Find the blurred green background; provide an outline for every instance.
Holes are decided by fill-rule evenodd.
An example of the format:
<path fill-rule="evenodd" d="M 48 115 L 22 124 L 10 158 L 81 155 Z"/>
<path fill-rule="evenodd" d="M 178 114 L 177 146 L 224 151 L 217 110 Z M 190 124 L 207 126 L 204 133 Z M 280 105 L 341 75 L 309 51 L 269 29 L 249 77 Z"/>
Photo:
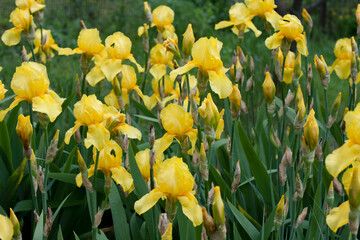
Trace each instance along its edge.
<path fill-rule="evenodd" d="M 116 31 L 121 31 L 131 39 L 133 44 L 132 51 L 138 62 L 144 63 L 144 55 L 141 38 L 137 37 L 137 28 L 145 22 L 145 18 L 143 10 L 143 1 L 132 0 L 47 0 L 43 28 L 51 29 L 55 41 L 62 47 L 75 47 L 80 28 L 79 21 L 83 19 L 88 28 L 98 28 L 103 40 L 109 35 Z M 328 64 L 331 65 L 335 58 L 333 48 L 337 39 L 345 37 L 356 36 L 356 30 L 357 26 L 355 16 L 357 0 L 276 0 L 280 14 L 291 13 L 299 15 L 299 11 L 304 7 L 308 9 L 314 21 L 313 31 L 308 39 L 309 53 L 308 61 L 313 62 L 314 54 L 323 54 Z M 214 25 L 220 21 L 229 19 L 228 10 L 235 1 L 225 0 L 220 1 L 212 0 L 194 0 L 190 1 L 180 0 L 149 0 L 153 9 L 162 4 L 171 7 L 175 12 L 174 26 L 181 42 L 182 34 L 190 22 L 193 26 L 195 37 L 214 36 L 224 43 L 221 54 L 226 67 L 230 66 L 232 53 L 238 44 L 237 37 L 231 32 L 230 28 L 214 31 Z M 79 65 L 79 56 L 74 55 L 69 57 L 59 55 L 47 63 L 49 77 L 51 81 L 51 87 L 62 96 L 68 96 L 73 90 L 75 74 L 80 72 Z M 258 18 L 253 18 L 254 23 L 263 33 L 257 40 L 252 32 L 245 34 L 245 40 L 242 46 L 245 53 L 254 57 L 256 70 L 255 77 L 256 87 L 261 95 L 261 84 L 264 78 L 264 69 L 266 64 L 272 66 L 271 51 L 266 48 L 264 42 L 268 35 L 263 27 L 263 21 Z M 0 78 L 9 89 L 11 79 L 16 67 L 21 64 L 21 45 L 29 49 L 23 38 L 19 45 L 12 47 L 7 47 L 0 41 L 0 66 L 4 67 L 0 74 Z M 9 15 L 15 7 L 15 0 L 0 0 L 0 34 L 13 26 L 9 21 Z M 343 91 L 343 101 L 347 102 L 348 81 L 338 79 L 333 73 L 329 89 L 330 96 L 329 103 L 330 105 L 338 92 Z M 314 68 L 314 79 L 318 77 Z"/>

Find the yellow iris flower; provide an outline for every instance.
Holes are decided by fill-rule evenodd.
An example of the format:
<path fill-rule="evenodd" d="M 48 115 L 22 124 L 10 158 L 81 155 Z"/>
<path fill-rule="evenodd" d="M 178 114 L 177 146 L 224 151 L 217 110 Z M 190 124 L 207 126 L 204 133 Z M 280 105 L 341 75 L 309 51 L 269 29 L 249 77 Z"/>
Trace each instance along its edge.
<path fill-rule="evenodd" d="M 10 22 L 12 22 L 14 26 L 14 27 L 4 32 L 1 38 L 5 45 L 10 46 L 16 45 L 20 42 L 21 38 L 21 32 L 28 33 L 31 29 L 31 28 L 35 26 L 33 19 L 33 17 L 30 13 L 29 10 L 25 10 L 17 8 L 15 10 L 11 12 L 10 17 Z"/>
<path fill-rule="evenodd" d="M 329 213 L 326 217 L 326 222 L 329 227 L 333 232 L 337 232 L 338 229 L 349 222 L 350 204 L 349 200 L 348 200 L 344 202 L 339 206 L 331 209 Z M 352 168 L 348 168 L 344 173 L 342 178 L 342 182 L 345 190 L 350 199 L 350 190 L 353 176 L 355 176 L 353 174 L 356 170 L 358 173 L 360 165 L 359 162 L 355 161 Z M 360 179 L 355 179 L 353 180 L 357 180 L 357 184 L 360 184 Z M 356 176 L 359 177 L 359 175 L 357 172 Z"/>
<path fill-rule="evenodd" d="M 173 202 L 180 201 L 184 214 L 192 221 L 194 226 L 199 226 L 202 222 L 202 212 L 201 208 L 198 204 L 198 202 L 193 193 L 194 179 L 187 166 L 181 158 L 173 157 L 162 162 L 158 166 L 156 176 L 156 181 L 157 187 L 137 201 L 136 201 L 134 206 L 135 210 L 138 214 L 142 214 L 154 206 L 160 198 L 166 198 Z"/>
<path fill-rule="evenodd" d="M 170 8 L 164 5 L 160 5 L 152 11 L 153 20 L 152 24 L 152 28 L 154 25 L 160 31 L 158 32 L 163 32 L 166 27 L 171 26 L 172 26 L 172 22 L 174 21 L 174 11 Z"/>
<path fill-rule="evenodd" d="M 288 14 L 283 17 L 283 19 L 279 21 L 279 31 L 275 33 L 269 37 L 265 40 L 265 45 L 270 49 L 274 49 L 280 47 L 285 40 L 289 47 L 292 41 L 296 41 L 298 51 L 303 55 L 307 57 L 308 53 L 305 36 L 303 32 L 303 27 L 300 21 L 295 15 Z"/>
<path fill-rule="evenodd" d="M 122 73 L 121 84 L 122 92 L 122 96 L 124 100 L 124 104 L 126 105 L 129 101 L 129 95 L 132 90 L 136 91 L 141 98 L 143 98 L 143 95 L 138 85 L 136 84 L 137 80 L 136 72 L 135 72 L 134 68 L 128 65 L 120 65 L 119 69 Z M 120 109 L 120 108 L 117 97 L 113 89 L 106 97 L 105 95 L 105 102 L 107 105 L 115 107 L 116 109 Z"/>
<path fill-rule="evenodd" d="M 120 132 L 121 134 L 126 135 L 131 139 L 136 139 L 141 140 L 142 135 L 140 131 L 136 128 L 127 124 L 126 122 L 126 118 L 125 114 L 121 113 L 119 113 L 116 109 L 112 107 L 108 107 L 104 105 L 105 111 L 106 112 L 105 116 L 106 120 L 105 127 L 110 131 L 111 135 L 116 135 L 116 133 Z"/>
<path fill-rule="evenodd" d="M 52 30 L 47 30 L 43 29 L 43 41 L 44 39 L 46 40 L 43 45 L 41 42 L 41 31 L 39 28 L 35 33 L 34 46 L 35 46 L 34 50 L 34 54 L 40 54 L 40 58 L 43 63 L 46 63 L 46 61 L 54 57 L 53 49 L 54 50 L 58 51 L 59 50 L 59 46 L 55 43 L 55 41 L 52 36 L 51 31 Z M 29 54 L 29 58 L 33 55 Z"/>
<path fill-rule="evenodd" d="M 270 104 L 272 103 L 275 96 L 276 90 L 276 88 L 271 76 L 269 72 L 267 70 L 265 79 L 262 85 L 264 96 L 267 103 Z"/>
<path fill-rule="evenodd" d="M 277 21 L 281 20 L 281 17 L 274 9 L 278 7 L 275 5 L 274 0 L 245 0 L 245 3 L 250 13 L 254 16 L 258 16 L 264 19 L 265 18 L 267 22 L 269 22 L 275 30 L 278 30 L 279 26 Z"/>
<path fill-rule="evenodd" d="M 30 13 L 34 13 L 38 11 L 43 10 L 45 7 L 45 5 L 35 0 L 16 0 L 15 3 L 18 8 L 29 11 L 30 9 Z"/>
<path fill-rule="evenodd" d="M 197 129 L 193 129 L 193 119 L 190 113 L 186 112 L 181 106 L 172 103 L 167 106 L 161 111 L 160 116 L 162 124 L 164 128 L 167 132 L 161 138 L 156 140 L 154 144 L 154 148 L 157 155 L 158 154 L 162 153 L 172 144 L 174 137 L 183 147 L 188 136 L 191 144 L 191 149 L 186 152 L 192 155 L 195 149 L 195 145 L 197 138 Z"/>
<path fill-rule="evenodd" d="M 344 117 L 346 134 L 348 138 L 342 146 L 335 150 L 330 154 L 326 158 L 325 163 L 327 170 L 333 177 L 337 177 L 338 174 L 351 164 L 358 158 L 360 157 L 360 105 L 359 103 L 353 111 L 348 111 Z"/>
<path fill-rule="evenodd" d="M 292 81 L 295 68 L 295 53 L 291 51 L 289 51 L 286 57 L 285 62 L 284 73 L 283 80 L 286 84 L 290 84 Z"/>
<path fill-rule="evenodd" d="M 28 147 L 30 143 L 30 140 L 33 134 L 33 129 L 32 125 L 30 121 L 30 116 L 25 117 L 22 113 L 18 117 L 18 121 L 16 127 L 16 132 L 20 140 L 24 147 Z"/>
<path fill-rule="evenodd" d="M 127 59 L 134 63 L 137 67 L 140 72 L 145 70 L 137 63 L 135 59 L 131 53 L 131 49 L 132 45 L 131 40 L 121 32 L 115 32 L 115 33 L 107 37 L 105 41 L 105 50 L 102 55 L 95 56 L 95 65 L 86 77 L 86 81 L 87 80 L 91 86 L 95 86 L 98 82 L 102 80 L 106 77 L 109 81 L 113 81 L 113 80 L 122 70 L 122 65 L 123 61 Z"/>
<path fill-rule="evenodd" d="M 0 81 L 0 102 L 3 98 L 4 100 L 5 95 L 8 90 L 6 89 L 4 84 L 3 84 L 1 80 Z"/>
<path fill-rule="evenodd" d="M 235 3 L 230 9 L 229 11 L 230 21 L 222 21 L 215 25 L 215 30 L 228 27 L 233 25 L 232 31 L 237 35 L 239 34 L 239 30 L 249 31 L 246 28 L 250 28 L 254 33 L 257 38 L 261 33 L 252 22 L 253 15 L 250 14 L 249 10 L 244 3 Z"/>
<path fill-rule="evenodd" d="M 218 109 L 214 102 L 213 101 L 210 93 L 208 93 L 208 97 L 203 100 L 202 104 L 198 109 L 200 116 L 204 119 L 205 123 L 205 131 L 207 131 L 211 133 L 216 139 L 220 139 L 222 133 L 224 128 L 224 122 L 223 117 L 224 113 L 224 109 L 219 113 Z"/>
<path fill-rule="evenodd" d="M 185 65 L 174 70 L 170 73 L 170 79 L 175 79 L 179 75 L 183 74 L 189 71 L 193 68 L 197 67 L 209 77 L 210 86 L 213 91 L 218 94 L 221 99 L 228 97 L 231 93 L 233 89 L 232 83 L 225 73 L 227 69 L 223 67 L 223 63 L 220 57 L 220 53 L 223 43 L 212 37 L 208 38 L 204 37 L 195 42 L 192 49 L 192 54 L 193 60 L 190 61 Z"/>
<path fill-rule="evenodd" d="M 15 240 L 20 234 L 20 225 L 18 220 L 12 209 L 10 207 L 10 218 L 0 214 L 0 224 L 1 228 L 0 229 L 0 239 L 5 240 L 10 240 L 14 238 Z"/>
<path fill-rule="evenodd" d="M 84 54 L 88 56 L 88 57 L 92 57 L 95 55 L 101 54 L 104 48 L 104 45 L 100 42 L 102 42 L 100 37 L 99 32 L 97 29 L 84 29 L 80 31 L 77 42 L 78 46 L 78 47 L 74 49 L 68 48 L 60 48 L 58 52 L 59 55 L 67 55 L 80 54 Z"/>
<path fill-rule="evenodd" d="M 169 66 L 170 68 L 174 68 L 173 67 L 172 59 L 174 55 L 166 49 L 163 45 L 163 44 L 158 43 L 151 49 L 150 54 L 150 60 L 152 65 L 149 71 L 156 80 L 158 80 L 162 78 L 166 73 L 166 67 Z"/>
<path fill-rule="evenodd" d="M 340 79 L 345 79 L 349 78 L 351 71 L 352 48 L 351 43 L 351 39 L 349 38 L 344 38 L 338 40 L 335 45 L 334 52 L 336 59 L 332 65 L 333 66 L 329 67 L 329 72 L 332 73 L 334 69 L 336 73 Z"/>
<path fill-rule="evenodd" d="M 16 72 L 13 76 L 11 83 L 11 87 L 15 94 L 17 95 L 14 100 L 8 108 L 0 111 L 0 121 L 2 121 L 10 110 L 17 106 L 20 102 L 25 100 L 31 103 L 33 111 L 44 113 L 48 115 L 51 122 L 53 122 L 62 111 L 61 105 L 65 99 L 60 98 L 55 92 L 49 89 L 50 82 L 47 75 L 47 71 L 45 66 L 41 64 L 33 62 L 23 62 L 21 66 L 16 68 Z"/>
<path fill-rule="evenodd" d="M 125 192 L 126 191 L 130 190 L 133 185 L 133 180 L 131 175 L 125 168 L 121 166 L 122 162 L 122 150 L 120 146 L 113 140 L 109 140 L 99 152 L 98 166 L 98 170 L 102 171 L 106 177 L 110 177 L 111 176 L 116 183 L 122 186 Z M 80 172 L 76 177 L 76 183 L 79 188 L 82 184 L 82 175 Z M 92 164 L 88 170 L 88 177 L 93 176 L 95 168 L 95 164 Z M 93 159 L 96 160 L 96 149 Z"/>

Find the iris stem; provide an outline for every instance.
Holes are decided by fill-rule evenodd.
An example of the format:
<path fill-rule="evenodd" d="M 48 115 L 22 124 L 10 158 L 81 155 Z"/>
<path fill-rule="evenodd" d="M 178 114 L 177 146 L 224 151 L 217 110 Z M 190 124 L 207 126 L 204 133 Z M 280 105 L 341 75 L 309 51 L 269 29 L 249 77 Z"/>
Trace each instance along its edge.
<path fill-rule="evenodd" d="M 29 174 L 30 186 L 32 197 L 34 208 L 35 208 L 37 213 L 39 214 L 40 213 L 40 209 L 39 208 L 36 194 L 34 186 L 32 171 L 31 165 L 32 163 L 31 164 L 31 160 L 32 159 L 28 158 L 28 170 Z"/>
<path fill-rule="evenodd" d="M 190 110 L 190 104 L 191 106 L 190 97 L 190 85 L 189 76 L 190 75 L 186 74 L 187 88 L 188 101 L 187 112 L 191 111 Z"/>

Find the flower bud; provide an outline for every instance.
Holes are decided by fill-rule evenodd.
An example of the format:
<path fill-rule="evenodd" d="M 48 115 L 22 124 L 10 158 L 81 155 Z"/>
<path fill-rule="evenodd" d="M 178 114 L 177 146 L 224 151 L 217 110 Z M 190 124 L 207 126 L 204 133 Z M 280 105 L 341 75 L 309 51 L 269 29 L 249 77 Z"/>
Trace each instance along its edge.
<path fill-rule="evenodd" d="M 322 162 L 323 160 L 322 144 L 322 140 L 323 142 L 322 137 L 319 141 L 318 145 L 315 151 L 315 155 L 319 162 Z"/>
<path fill-rule="evenodd" d="M 212 206 L 212 208 L 215 224 L 217 226 L 219 226 L 225 223 L 225 222 L 224 204 L 221 197 L 220 188 L 219 186 L 215 186 L 214 189 L 214 198 Z"/>
<path fill-rule="evenodd" d="M 198 108 L 195 96 L 195 95 L 192 91 L 190 99 L 191 101 L 191 107 L 190 109 L 191 115 L 195 124 L 198 124 Z"/>
<path fill-rule="evenodd" d="M 309 31 L 310 33 L 313 26 L 313 21 L 310 15 L 304 7 L 302 11 L 302 16 L 306 24 L 307 24 L 309 28 Z"/>
<path fill-rule="evenodd" d="M 287 178 L 287 167 L 286 152 L 285 153 L 279 166 L 279 177 L 281 185 L 284 186 L 286 182 Z"/>
<path fill-rule="evenodd" d="M 284 216 L 285 210 L 285 201 L 284 196 L 283 194 L 277 206 L 274 219 L 274 223 L 276 228 L 278 228 L 282 225 L 283 221 L 286 216 Z M 288 201 L 287 198 L 286 201 Z"/>
<path fill-rule="evenodd" d="M 229 96 L 230 106 L 230 113 L 231 111 L 232 120 L 234 120 L 239 116 L 241 107 L 241 99 L 242 97 L 240 92 L 238 88 L 238 84 L 236 84 L 233 86 L 233 90 L 232 92 Z"/>
<path fill-rule="evenodd" d="M 318 143 L 319 133 L 319 127 L 315 118 L 315 113 L 313 109 L 312 108 L 310 112 L 304 127 L 304 133 L 305 141 L 310 150 L 310 151 L 314 151 L 316 148 Z"/>
<path fill-rule="evenodd" d="M 208 168 L 207 159 L 205 151 L 204 145 L 205 144 L 201 143 L 200 152 L 200 171 L 205 181 L 208 181 Z"/>
<path fill-rule="evenodd" d="M 174 54 L 174 55 L 177 59 L 181 60 L 182 58 L 179 51 L 178 45 L 176 41 L 170 38 L 167 38 L 163 43 L 163 45 L 166 49 L 168 51 Z"/>
<path fill-rule="evenodd" d="M 49 147 L 47 151 L 46 159 L 46 163 L 51 163 L 53 160 L 56 154 L 57 150 L 58 141 L 59 137 L 59 130 L 57 130 L 53 138 L 50 143 Z"/>
<path fill-rule="evenodd" d="M 277 133 L 272 130 L 271 131 L 270 140 L 274 147 L 275 146 L 278 150 L 281 146 L 281 143 L 278 137 Z"/>
<path fill-rule="evenodd" d="M 22 238 L 20 229 L 20 225 L 18 220 L 15 214 L 11 208 L 10 209 L 10 220 L 13 226 L 13 231 L 14 233 L 12 237 L 14 238 L 12 239 L 20 239 Z"/>
<path fill-rule="evenodd" d="M 194 33 L 193 32 L 192 25 L 190 24 L 188 24 L 188 26 L 184 34 L 183 33 L 182 51 L 185 59 L 188 59 L 191 53 L 192 47 L 195 41 Z"/>
<path fill-rule="evenodd" d="M 305 190 L 301 179 L 299 173 L 297 173 L 295 185 L 295 189 L 298 197 L 301 198 L 303 198 L 303 195 Z"/>
<path fill-rule="evenodd" d="M 305 208 L 304 208 L 300 215 L 298 217 L 295 225 L 295 229 L 297 229 L 303 222 L 307 215 L 308 209 L 308 207 L 307 207 Z"/>
<path fill-rule="evenodd" d="M 208 192 L 207 206 L 208 205 L 209 205 L 213 202 L 214 198 L 214 183 L 212 183 L 211 186 L 211 188 Z M 217 170 L 218 172 L 218 169 Z"/>
<path fill-rule="evenodd" d="M 94 227 L 98 227 L 100 224 L 101 223 L 104 212 L 104 209 L 99 208 L 97 214 L 96 212 L 95 217 L 93 225 Z"/>
<path fill-rule="evenodd" d="M 339 108 L 341 103 L 341 92 L 339 92 L 339 93 L 332 106 L 332 107 L 329 119 L 327 125 L 328 128 L 330 128 L 336 120 L 337 119 L 338 111 Z"/>
<path fill-rule="evenodd" d="M 46 220 L 44 227 L 44 231 L 43 233 L 45 237 L 48 237 L 51 231 L 53 223 L 53 214 L 51 208 L 48 207 L 47 211 Z"/>
<path fill-rule="evenodd" d="M 204 206 L 203 208 L 202 206 L 203 222 L 205 227 L 207 231 L 211 234 L 215 232 L 216 228 L 214 219 L 210 216 Z"/>
<path fill-rule="evenodd" d="M 233 181 L 231 187 L 232 192 L 236 192 L 236 191 L 238 188 L 240 182 L 241 172 L 240 163 L 239 165 L 239 161 L 238 159 L 235 169 Z"/>
<path fill-rule="evenodd" d="M 24 117 L 23 113 L 18 116 L 18 121 L 16 127 L 16 132 L 24 148 L 25 149 L 29 148 L 30 144 L 30 142 L 33 132 L 33 128 L 30 121 L 30 116 Z"/>
<path fill-rule="evenodd" d="M 283 80 L 282 75 L 282 71 L 283 61 L 284 57 L 282 52 L 280 48 L 276 48 L 278 49 L 275 52 L 275 74 L 277 78 L 278 78 L 280 82 L 281 81 Z"/>
<path fill-rule="evenodd" d="M 300 133 L 305 123 L 306 112 L 306 108 L 304 103 L 304 99 L 302 98 L 301 97 L 300 101 L 297 106 L 298 106 L 298 109 L 297 114 L 294 121 L 294 128 L 295 132 Z"/>
<path fill-rule="evenodd" d="M 231 149 L 232 145 L 231 144 L 231 140 L 230 136 L 228 136 L 226 149 L 228 154 L 229 158 L 231 158 Z"/>
<path fill-rule="evenodd" d="M 307 79 L 306 87 L 308 95 L 311 96 L 311 82 L 313 77 L 312 70 L 312 66 L 310 62 L 307 67 L 308 67 L 308 74 L 307 77 L 306 75 Z"/>
<path fill-rule="evenodd" d="M 39 189 L 41 193 L 45 193 L 44 178 L 44 172 L 42 170 L 41 166 L 38 166 L 37 175 L 37 182 Z"/>
<path fill-rule="evenodd" d="M 300 101 L 303 97 L 303 95 L 300 84 L 299 83 L 295 97 L 295 105 L 299 106 L 298 105 Z"/>
<path fill-rule="evenodd" d="M 241 66 L 245 67 L 247 63 L 247 59 L 246 59 L 245 55 L 240 46 L 238 46 L 237 49 L 237 53 Z"/>
<path fill-rule="evenodd" d="M 28 57 L 28 55 L 24 46 L 23 45 L 21 54 L 22 58 L 22 62 L 29 62 Z"/>
<path fill-rule="evenodd" d="M 351 66 L 351 76 L 350 74 L 352 82 L 353 83 L 355 83 L 357 78 L 358 73 L 357 66 L 357 58 L 354 51 L 352 51 Z"/>
<path fill-rule="evenodd" d="M 252 76 L 247 80 L 246 85 L 245 91 L 247 92 L 251 91 L 254 87 L 255 86 L 255 82 Z"/>
<path fill-rule="evenodd" d="M 198 151 L 195 149 L 192 157 L 192 164 L 196 169 L 199 165 L 200 159 L 200 155 Z"/>
<path fill-rule="evenodd" d="M 253 59 L 250 55 L 250 69 L 252 77 L 254 74 L 254 68 L 255 70 L 254 61 Z"/>
<path fill-rule="evenodd" d="M 334 177 L 333 180 L 333 186 L 335 191 L 338 195 L 343 196 L 344 194 L 343 188 L 341 183 L 339 182 L 337 178 Z"/>
<path fill-rule="evenodd" d="M 153 20 L 152 12 L 151 11 L 151 7 L 146 0 L 144 3 L 144 10 L 145 16 L 148 22 L 151 24 Z"/>
<path fill-rule="evenodd" d="M 285 98 L 285 107 L 288 107 L 293 100 L 294 99 L 294 95 L 289 89 L 288 93 Z"/>
<path fill-rule="evenodd" d="M 321 54 L 320 59 L 316 54 L 314 58 L 315 65 L 319 74 L 322 85 L 325 89 L 327 89 L 330 79 L 330 74 L 326 63 L 322 55 Z"/>
<path fill-rule="evenodd" d="M 89 190 L 91 193 L 93 190 L 93 188 L 91 183 L 88 179 L 88 170 L 85 162 L 81 155 L 80 151 L 79 150 L 77 151 L 78 155 L 78 164 L 80 169 L 82 180 L 82 182 L 85 188 Z"/>
<path fill-rule="evenodd" d="M 331 207 L 332 207 L 334 200 L 334 192 L 333 181 L 330 182 L 332 183 L 330 183 L 327 195 L 327 204 Z"/>
<path fill-rule="evenodd" d="M 266 72 L 266 75 L 265 80 L 262 85 L 263 90 L 265 99 L 268 104 L 271 104 L 275 96 L 275 94 L 276 90 L 275 85 L 273 81 L 269 72 Z"/>
<path fill-rule="evenodd" d="M 151 148 L 154 146 L 155 138 L 155 130 L 153 124 L 151 124 L 149 134 L 149 138 L 148 136 L 149 140 L 149 144 Z"/>

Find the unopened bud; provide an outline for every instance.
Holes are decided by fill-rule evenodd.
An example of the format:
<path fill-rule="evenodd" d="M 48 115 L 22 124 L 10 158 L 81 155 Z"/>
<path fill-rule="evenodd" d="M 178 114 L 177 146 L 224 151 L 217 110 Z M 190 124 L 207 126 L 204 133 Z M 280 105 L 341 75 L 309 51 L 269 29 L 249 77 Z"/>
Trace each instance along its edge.
<path fill-rule="evenodd" d="M 44 178 L 44 173 L 41 168 L 41 166 L 39 166 L 37 172 L 37 182 L 39 189 L 41 193 L 45 193 Z"/>
<path fill-rule="evenodd" d="M 322 144 L 323 139 L 321 138 L 319 141 L 319 142 L 315 151 L 315 155 L 319 162 L 322 162 L 323 160 Z"/>
<path fill-rule="evenodd" d="M 294 121 L 294 129 L 296 133 L 300 133 L 305 123 L 306 109 L 303 98 L 301 98 L 299 103 L 298 105 L 298 109 L 297 114 Z"/>
<path fill-rule="evenodd" d="M 43 232 L 45 237 L 48 237 L 51 231 L 53 223 L 53 214 L 51 208 L 48 207 L 47 211 L 46 220 L 44 227 L 44 232 Z"/>
<path fill-rule="evenodd" d="M 190 112 L 191 110 L 191 115 L 195 124 L 198 124 L 198 108 L 196 100 L 195 95 L 194 93 L 191 93 L 191 98 L 190 96 L 191 103 L 191 107 Z"/>
<path fill-rule="evenodd" d="M 316 54 L 314 58 L 315 65 L 319 74 L 322 85 L 325 88 L 323 89 L 327 89 L 328 85 L 330 81 L 330 74 L 326 63 L 325 60 L 321 54 L 320 59 Z"/>
<path fill-rule="evenodd" d="M 280 182 L 282 186 L 286 186 L 285 185 L 287 178 L 287 162 L 285 156 L 287 154 L 284 154 L 284 157 L 283 157 L 281 162 L 279 166 L 279 176 Z"/>
<path fill-rule="evenodd" d="M 16 127 L 16 132 L 24 148 L 24 149 L 28 149 L 30 146 L 30 142 L 33 132 L 33 128 L 30 120 L 30 116 L 24 117 L 23 113 L 18 116 L 18 121 Z"/>
<path fill-rule="evenodd" d="M 254 68 L 255 70 L 254 61 L 253 59 L 250 55 L 250 69 L 252 77 L 254 74 Z"/>
<path fill-rule="evenodd" d="M 205 181 L 208 181 L 208 168 L 207 159 L 205 151 L 204 145 L 205 144 L 201 143 L 200 152 L 200 171 Z"/>
<path fill-rule="evenodd" d="M 230 136 L 228 136 L 226 149 L 229 157 L 231 157 L 231 140 Z"/>
<path fill-rule="evenodd" d="M 352 83 L 355 83 L 357 78 L 358 73 L 357 64 L 357 57 L 354 51 L 352 51 L 351 66 L 351 77 Z"/>
<path fill-rule="evenodd" d="M 334 200 L 334 190 L 333 181 L 330 182 L 332 183 L 330 183 L 327 195 L 327 204 L 331 207 L 332 207 Z"/>
<path fill-rule="evenodd" d="M 153 168 L 155 164 L 156 154 L 154 149 L 151 149 L 149 153 L 149 159 L 150 169 L 154 169 Z"/>
<path fill-rule="evenodd" d="M 80 20 L 80 25 L 81 29 L 87 29 L 87 28 L 83 20 Z"/>
<path fill-rule="evenodd" d="M 88 170 L 85 162 L 81 155 L 80 151 L 79 150 L 77 151 L 78 155 L 78 164 L 79 166 L 82 179 L 82 183 L 86 189 L 88 189 L 91 193 L 93 190 L 93 188 L 91 183 L 88 179 Z"/>
<path fill-rule="evenodd" d="M 101 223 L 104 212 L 104 209 L 99 208 L 97 214 L 96 212 L 94 222 L 93 226 L 95 227 L 98 227 L 100 224 Z"/>
<path fill-rule="evenodd" d="M 299 173 L 297 173 L 295 185 L 295 189 L 297 194 L 299 198 L 303 198 L 304 191 L 304 187 L 301 179 Z"/>
<path fill-rule="evenodd" d="M 296 91 L 295 100 L 295 105 L 297 106 L 299 103 L 302 98 L 303 100 L 303 95 L 300 84 L 298 84 L 297 93 Z"/>
<path fill-rule="evenodd" d="M 167 38 L 163 43 L 163 45 L 166 49 L 168 51 L 174 54 L 174 55 L 177 59 L 181 60 L 182 58 L 180 54 L 177 42 L 170 38 Z"/>
<path fill-rule="evenodd" d="M 272 144 L 278 149 L 281 147 L 281 143 L 278 137 L 277 132 L 274 132 L 272 129 L 271 132 L 270 139 Z"/>
<path fill-rule="evenodd" d="M 151 148 L 154 146 L 155 138 L 155 130 L 153 124 L 151 124 L 149 134 L 149 144 Z"/>
<path fill-rule="evenodd" d="M 148 22 L 151 24 L 153 20 L 152 12 L 151 11 L 151 7 L 146 0 L 144 3 L 144 10 L 145 16 Z"/>
<path fill-rule="evenodd" d="M 273 81 L 269 72 L 266 72 L 266 76 L 264 81 L 262 85 L 264 95 L 265 99 L 268 104 L 271 104 L 275 96 L 275 94 L 276 90 L 275 85 Z"/>
<path fill-rule="evenodd" d="M 214 233 L 216 228 L 215 224 L 214 219 L 210 216 L 205 208 L 206 207 L 202 207 L 203 222 L 206 229 L 209 233 Z"/>
<path fill-rule="evenodd" d="M 334 177 L 333 180 L 333 186 L 335 191 L 338 195 L 343 196 L 344 194 L 343 188 L 341 183 L 339 182 L 337 178 Z"/>
<path fill-rule="evenodd" d="M 214 197 L 212 206 L 212 210 L 215 223 L 216 226 L 224 225 L 225 221 L 224 204 L 222 199 L 221 196 L 220 188 L 221 187 L 217 186 L 215 187 L 214 188 Z"/>
<path fill-rule="evenodd" d="M 193 32 L 192 26 L 193 25 L 189 24 L 184 34 L 183 33 L 182 51 L 185 59 L 188 59 L 191 53 L 193 45 L 195 41 L 194 33 Z"/>
<path fill-rule="evenodd" d="M 313 25 L 313 21 L 310 15 L 304 7 L 302 11 L 302 16 L 305 22 L 308 26 L 309 28 L 309 32 L 311 32 Z"/>
<path fill-rule="evenodd" d="M 295 229 L 297 229 L 303 222 L 307 215 L 308 209 L 308 207 L 307 207 L 305 208 L 304 208 L 300 215 L 298 217 L 295 225 Z"/>
<path fill-rule="evenodd" d="M 290 91 L 288 91 L 288 93 L 285 99 L 285 107 L 288 107 L 293 100 L 294 98 L 294 93 L 293 93 Z"/>
<path fill-rule="evenodd" d="M 247 80 L 246 87 L 245 91 L 248 92 L 252 90 L 254 88 L 255 84 L 253 77 L 251 77 Z"/>
<path fill-rule="evenodd" d="M 284 217 L 285 209 L 285 201 L 284 196 L 283 194 L 277 206 L 274 219 L 274 223 L 276 228 L 278 228 L 282 225 Z"/>
<path fill-rule="evenodd" d="M 167 230 L 170 223 L 167 217 L 167 214 L 165 213 L 161 213 L 159 217 L 159 221 L 158 228 L 161 235 L 164 235 L 166 231 Z"/>
<path fill-rule="evenodd" d="M 245 55 L 240 46 L 238 46 L 237 49 L 237 53 L 241 66 L 245 67 L 246 65 L 247 60 L 246 59 Z"/>
<path fill-rule="evenodd" d="M 200 159 L 200 155 L 198 151 L 195 149 L 192 157 L 192 164 L 196 169 L 199 165 Z"/>
<path fill-rule="evenodd" d="M 53 138 L 50 143 L 49 147 L 47 151 L 46 159 L 46 163 L 48 163 L 52 162 L 56 154 L 57 150 L 58 141 L 59 137 L 59 130 L 57 130 Z"/>
<path fill-rule="evenodd" d="M 22 60 L 22 62 L 29 62 L 28 57 L 28 55 L 24 46 L 23 45 L 21 54 Z M 34 56 L 33 57 L 34 59 Z"/>
<path fill-rule="evenodd" d="M 316 148 L 318 144 L 319 132 L 319 127 L 317 122 L 315 118 L 315 111 L 312 109 L 311 109 L 306 122 L 304 126 L 304 133 L 305 141 L 308 146 L 310 150 L 310 151 L 314 151 Z"/>
<path fill-rule="evenodd" d="M 211 188 L 208 192 L 207 206 L 208 204 L 209 206 L 211 202 L 212 203 L 214 199 L 214 192 L 215 194 L 214 188 L 214 184 L 213 182 Z"/>
<path fill-rule="evenodd" d="M 237 189 L 239 185 L 241 176 L 241 170 L 239 161 L 238 159 L 235 169 L 233 181 L 231 187 L 232 192 L 236 192 Z"/>

